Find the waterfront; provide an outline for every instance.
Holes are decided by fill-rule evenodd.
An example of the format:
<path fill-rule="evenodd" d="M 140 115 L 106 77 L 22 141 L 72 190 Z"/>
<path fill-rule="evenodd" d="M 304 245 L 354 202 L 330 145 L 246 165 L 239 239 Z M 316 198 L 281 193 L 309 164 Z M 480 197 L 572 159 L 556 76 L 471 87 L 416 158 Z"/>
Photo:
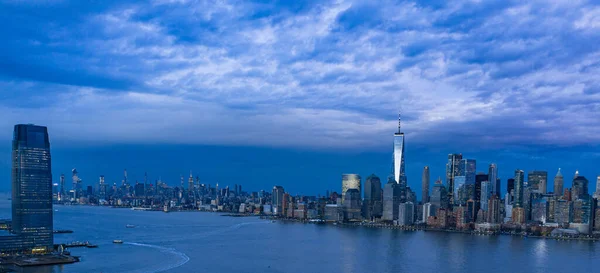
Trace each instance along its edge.
<path fill-rule="evenodd" d="M 55 243 L 65 243 L 73 241 L 89 241 L 100 246 L 94 249 L 82 248 L 69 249 L 73 255 L 81 256 L 81 262 L 64 266 L 25 268 L 23 272 L 175 272 L 478 272 L 482 271 L 491 272 L 577 272 L 592 271 L 600 266 L 600 243 L 581 241 L 558 241 L 505 236 L 477 236 L 453 233 L 392 230 L 360 227 L 344 227 L 267 221 L 254 217 L 223 217 L 213 213 L 173 213 L 151 212 L 83 206 L 55 206 L 55 228 L 74 230 L 74 234 L 55 234 Z M 0 206 L 0 218 L 10 216 L 10 202 L 3 200 Z M 126 242 L 121 245 L 111 243 L 116 238 Z M 133 224 L 136 228 L 126 228 L 126 224 Z"/>

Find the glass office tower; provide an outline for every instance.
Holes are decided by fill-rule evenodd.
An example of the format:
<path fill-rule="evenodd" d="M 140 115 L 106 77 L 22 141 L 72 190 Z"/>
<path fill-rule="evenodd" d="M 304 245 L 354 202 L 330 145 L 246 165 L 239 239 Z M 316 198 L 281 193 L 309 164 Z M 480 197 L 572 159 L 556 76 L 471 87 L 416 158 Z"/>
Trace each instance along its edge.
<path fill-rule="evenodd" d="M 53 251 L 53 223 L 51 162 L 50 147 L 47 128 L 43 126 L 38 126 L 29 124 L 25 125 L 15 125 L 12 146 L 12 232 L 24 242 L 28 242 L 22 250 L 36 253 Z"/>

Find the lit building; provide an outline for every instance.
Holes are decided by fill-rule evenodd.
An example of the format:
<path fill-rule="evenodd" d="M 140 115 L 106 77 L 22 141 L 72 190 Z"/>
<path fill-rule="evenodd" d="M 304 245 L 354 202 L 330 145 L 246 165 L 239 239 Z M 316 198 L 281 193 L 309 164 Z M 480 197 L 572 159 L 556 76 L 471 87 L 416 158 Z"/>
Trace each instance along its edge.
<path fill-rule="evenodd" d="M 491 184 L 491 191 L 492 193 L 498 195 L 496 196 L 501 196 L 501 187 L 500 182 L 498 176 L 498 170 L 496 164 L 493 163 L 489 165 L 488 178 L 488 180 Z"/>
<path fill-rule="evenodd" d="M 554 195 L 558 197 L 562 195 L 563 194 L 563 190 L 564 180 L 563 176 L 561 173 L 561 169 L 559 168 L 557 173 L 554 179 Z"/>
<path fill-rule="evenodd" d="M 524 208 L 519 207 L 512 209 L 512 219 L 513 223 L 520 224 L 524 224 L 525 222 L 525 213 Z"/>
<path fill-rule="evenodd" d="M 394 180 L 403 187 L 407 186 L 405 171 L 404 146 L 405 140 L 405 136 L 401 129 L 401 117 L 399 113 L 398 120 L 398 131 L 394 135 L 394 143 L 393 160 Z"/>
<path fill-rule="evenodd" d="M 537 171 L 533 170 L 535 171 L 529 171 L 528 174 L 528 179 L 527 179 L 529 187 L 534 191 L 538 191 L 543 194 L 546 194 L 547 190 L 547 179 L 548 175 L 546 171 Z"/>
<path fill-rule="evenodd" d="M 524 171 L 522 170 L 516 170 L 515 173 L 515 197 L 514 208 L 523 207 L 524 189 Z"/>
<path fill-rule="evenodd" d="M 487 221 L 489 223 L 500 223 L 500 202 L 499 198 L 495 195 L 492 195 L 488 202 Z"/>
<path fill-rule="evenodd" d="M 437 210 L 436 206 L 430 203 L 425 203 L 423 206 L 423 221 L 426 221 L 429 217 L 430 216 L 435 216 L 435 211 Z"/>
<path fill-rule="evenodd" d="M 7 236 L 0 236 L 0 253 L 45 253 L 53 251 L 53 223 L 52 190 L 51 159 L 49 138 L 46 126 L 26 125 L 15 125 L 14 130 L 12 148 L 12 234 Z"/>
<path fill-rule="evenodd" d="M 422 179 L 422 203 L 425 203 L 429 202 L 429 198 L 430 178 L 430 173 L 429 166 L 425 166 L 423 170 Z M 599 184 L 600 182 L 600 175 L 599 177 Z"/>
<path fill-rule="evenodd" d="M 343 204 L 344 209 L 345 213 L 345 219 L 352 221 L 356 221 L 361 220 L 361 207 L 360 203 L 361 201 L 360 193 L 357 189 L 351 188 L 346 191 L 346 199 Z"/>
<path fill-rule="evenodd" d="M 399 205 L 398 214 L 399 212 L 398 219 L 398 225 L 404 226 L 409 225 L 413 225 L 414 223 L 414 214 L 415 208 L 413 203 L 411 202 L 407 202 Z"/>
<path fill-rule="evenodd" d="M 474 200 L 476 203 L 476 204 L 477 207 L 476 212 L 480 206 L 481 198 L 481 182 L 486 181 L 488 181 L 488 175 L 485 173 L 477 173 L 476 176 L 475 187 Z"/>
<path fill-rule="evenodd" d="M 281 186 L 274 186 L 273 189 L 272 194 L 272 198 L 273 214 L 281 216 L 284 215 L 284 203 L 285 205 L 284 198 L 284 188 Z"/>
<path fill-rule="evenodd" d="M 577 173 L 575 178 L 573 179 L 571 191 L 571 200 L 575 201 L 576 200 L 582 198 L 586 198 L 586 197 L 589 193 L 588 184 L 589 186 L 589 181 L 583 176 L 578 175 L 578 173 Z"/>
<path fill-rule="evenodd" d="M 454 205 L 454 194 L 453 194 L 455 187 L 455 177 L 460 175 L 460 164 L 462 160 L 462 154 L 448 154 L 448 161 L 446 165 L 446 183 L 448 191 L 448 198 L 450 208 Z"/>
<path fill-rule="evenodd" d="M 593 198 L 598 199 L 600 199 L 600 176 L 597 177 L 596 185 L 596 189 L 593 195 Z M 600 222 L 600 219 L 599 220 Z"/>
<path fill-rule="evenodd" d="M 448 206 L 448 199 L 447 191 L 446 187 L 442 184 L 441 180 L 438 179 L 434 184 L 430 198 L 430 202 L 431 204 L 436 206 L 436 208 L 447 208 Z"/>
<path fill-rule="evenodd" d="M 356 189 L 359 193 L 360 196 L 361 192 L 361 177 L 357 174 L 342 174 L 342 204 L 344 203 L 346 191 L 350 189 Z"/>
<path fill-rule="evenodd" d="M 383 211 L 382 220 L 392 221 L 397 220 L 398 214 L 398 210 L 400 203 L 400 198 L 401 192 L 400 185 L 398 184 L 390 177 L 387 184 L 384 186 L 383 193 Z"/>
<path fill-rule="evenodd" d="M 456 176 L 455 175 L 453 185 L 454 183 L 453 195 L 454 205 L 464 205 L 467 199 L 466 192 L 466 177 L 464 176 Z"/>
<path fill-rule="evenodd" d="M 491 183 L 488 181 L 485 181 L 481 182 L 481 188 L 480 207 L 483 211 L 487 211 L 488 209 L 488 202 L 492 194 L 492 190 Z"/>

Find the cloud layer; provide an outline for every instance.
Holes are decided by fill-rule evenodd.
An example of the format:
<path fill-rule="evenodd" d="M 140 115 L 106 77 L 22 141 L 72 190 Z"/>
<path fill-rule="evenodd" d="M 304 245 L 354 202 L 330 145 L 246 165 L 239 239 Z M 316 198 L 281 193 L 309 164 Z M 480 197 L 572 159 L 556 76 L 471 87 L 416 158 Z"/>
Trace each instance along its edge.
<path fill-rule="evenodd" d="M 102 1 L 91 4 L 77 1 L 48 1 L 33 4 L 20 1 L 0 1 L 0 16 L 7 19 L 0 29 L 4 42 L 0 44 L 0 98 L 1 127 L 8 128 L 16 123 L 31 122 L 50 125 L 54 139 L 93 143 L 185 143 L 198 144 L 360 148 L 389 147 L 390 135 L 396 128 L 396 112 L 402 108 L 404 129 L 412 143 L 431 144 L 453 143 L 495 147 L 507 145 L 570 145 L 595 144 L 600 141 L 600 8 L 587 1 L 440 1 L 407 2 L 383 1 L 271 1 L 163 1 L 150 2 Z M 0 137 L 10 139 L 10 131 L 2 130 Z"/>

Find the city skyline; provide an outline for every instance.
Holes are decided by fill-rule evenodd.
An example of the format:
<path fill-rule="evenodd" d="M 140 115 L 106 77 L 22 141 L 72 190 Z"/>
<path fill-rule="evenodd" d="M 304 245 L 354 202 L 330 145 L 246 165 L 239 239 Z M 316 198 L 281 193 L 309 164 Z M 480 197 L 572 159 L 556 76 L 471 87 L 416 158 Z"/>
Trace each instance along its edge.
<path fill-rule="evenodd" d="M 516 189 L 516 201 L 521 199 L 517 196 L 522 195 L 522 184 L 527 182 L 530 187 L 543 193 L 548 192 L 548 187 L 554 190 L 557 186 L 561 188 L 570 186 L 563 181 L 559 183 L 555 180 L 562 176 L 560 167 L 553 181 L 549 181 L 548 172 L 540 170 L 532 170 L 524 171 L 516 168 L 515 176 L 504 180 L 512 180 L 513 186 L 510 181 L 504 182 L 498 176 L 498 165 L 490 162 L 488 173 L 478 171 L 476 167 L 476 159 L 463 158 L 463 154 L 449 154 L 445 172 L 446 176 L 443 182 L 447 189 L 449 204 L 460 204 L 465 205 L 466 199 L 456 202 L 460 194 L 466 194 L 464 187 L 468 185 L 479 185 L 481 179 L 476 179 L 476 175 L 486 175 L 490 190 L 488 198 L 492 195 L 502 197 L 507 187 Z M 403 180 L 407 180 L 400 170 L 404 170 L 404 134 L 401 129 L 401 118 L 399 114 L 398 119 L 398 131 L 394 134 L 393 147 L 392 170 L 388 178 L 402 186 L 404 183 L 398 183 L 395 179 L 400 175 Z M 144 171 L 143 180 L 129 179 L 127 169 L 123 169 L 121 180 L 113 179 L 106 182 L 105 175 L 99 175 L 100 187 L 105 186 L 104 191 L 113 185 L 135 185 L 141 183 L 146 189 L 148 185 L 159 183 L 166 183 L 175 187 L 179 186 L 168 179 L 163 180 L 161 175 L 153 181 L 148 179 L 148 173 Z M 58 182 L 53 179 L 54 186 L 59 187 L 62 194 L 70 189 L 74 191 L 76 199 L 78 193 L 84 191 L 84 186 L 90 186 L 96 190 L 100 190 L 98 183 L 90 182 L 83 184 L 78 171 L 74 167 L 71 171 L 72 187 L 65 186 L 65 174 L 61 172 Z M 358 189 L 358 195 L 362 197 L 361 183 L 363 183 L 360 174 L 342 174 L 343 186 L 340 192 L 343 202 L 346 189 L 352 188 Z M 419 196 L 419 192 L 425 192 L 423 186 L 428 185 L 427 192 L 433 189 L 430 183 L 429 166 L 425 166 L 420 187 L 413 187 L 411 192 L 421 200 L 423 195 Z M 200 176 L 193 177 L 193 170 L 190 170 L 189 180 L 184 180 L 184 176 L 180 174 L 180 188 L 186 189 L 185 185 L 200 184 Z M 219 181 L 206 181 L 202 180 L 202 184 L 218 186 Z M 590 188 L 586 183 L 586 191 L 596 194 L 597 188 Z M 407 196 L 406 188 L 400 187 L 403 196 L 402 200 L 406 200 Z M 222 187 L 230 187 L 228 183 L 221 183 Z M 574 177 L 581 175 L 576 169 Z M 492 184 L 489 179 L 497 181 Z M 516 188 L 514 182 L 515 178 L 517 181 Z M 525 181 L 525 171 L 528 175 Z M 237 192 L 237 183 L 234 188 Z M 592 183 L 593 187 L 598 183 Z M 597 180 L 600 181 L 600 174 Z M 520 206 L 518 201 L 516 206 Z M 520 172 L 521 176 L 516 175 Z M 315 194 L 314 192 L 307 195 Z"/>
<path fill-rule="evenodd" d="M 382 177 L 388 176 L 390 136 L 397 124 L 392 117 L 401 108 L 407 143 L 404 152 L 409 187 L 416 189 L 424 166 L 431 165 L 431 177 L 445 176 L 441 155 L 455 153 L 477 159 L 479 167 L 498 163 L 498 176 L 505 182 L 515 169 L 573 172 L 577 169 L 589 176 L 598 175 L 593 162 L 600 159 L 598 120 L 599 56 L 594 41 L 600 39 L 595 5 L 586 1 L 553 3 L 483 2 L 384 2 L 377 5 L 362 1 L 276 2 L 220 2 L 216 4 L 200 1 L 100 2 L 83 5 L 76 1 L 45 1 L 41 3 L 10 1 L 0 3 L 0 14 L 18 28 L 0 29 L 6 43 L 1 45 L 0 86 L 4 91 L 0 99 L 1 129 L 20 123 L 44 124 L 52 129 L 53 149 L 64 155 L 55 159 L 54 173 L 65 173 L 77 167 L 85 184 L 101 174 L 116 178 L 124 167 L 131 170 L 133 179 L 142 180 L 144 171 L 152 177 L 178 177 L 192 169 L 210 181 L 232 181 L 244 179 L 257 188 L 267 188 L 285 176 L 294 192 L 306 192 L 323 183 L 332 190 L 339 173 L 377 174 Z M 0 144 L 0 181 L 8 181 L 10 147 Z M 0 143 L 11 140 L 10 129 L 0 131 Z M 225 164 L 237 165 L 238 174 L 229 174 Z M 297 174 L 296 167 L 301 164 L 311 174 Z M 266 178 L 253 170 L 276 174 Z M 224 158 L 214 163 L 211 153 Z M 8 190 L 7 183 L 0 183 L 0 190 Z M 222 162 L 229 158 L 240 163 Z"/>

